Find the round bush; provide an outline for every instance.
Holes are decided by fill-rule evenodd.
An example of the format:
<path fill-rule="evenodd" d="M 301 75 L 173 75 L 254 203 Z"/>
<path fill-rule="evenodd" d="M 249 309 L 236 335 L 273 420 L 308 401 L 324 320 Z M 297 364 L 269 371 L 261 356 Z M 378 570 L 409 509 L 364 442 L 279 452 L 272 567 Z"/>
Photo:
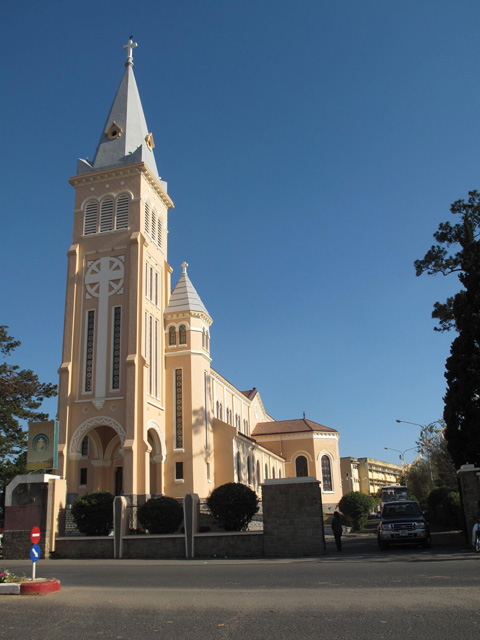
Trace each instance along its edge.
<path fill-rule="evenodd" d="M 214 518 L 228 531 L 238 531 L 245 530 L 255 514 L 258 510 L 258 498 L 255 492 L 245 485 L 238 483 L 227 483 L 214 490 L 207 500 L 207 504 Z"/>
<path fill-rule="evenodd" d="M 344 515 L 346 519 L 347 525 L 352 527 L 354 531 L 359 531 L 366 525 L 370 511 L 374 508 L 375 502 L 371 496 L 358 492 L 350 492 L 342 497 L 338 505 L 339 509 Z"/>
<path fill-rule="evenodd" d="M 108 536 L 113 528 L 113 506 L 114 496 L 107 491 L 100 491 L 98 492 L 91 492 L 77 498 L 72 507 L 71 512 L 76 525 L 79 531 L 88 536 Z"/>
<path fill-rule="evenodd" d="M 183 519 L 183 509 L 179 502 L 173 498 L 165 496 L 151 499 L 139 507 L 137 514 L 139 521 L 143 528 L 152 534 L 166 534 L 175 533 L 178 529 Z"/>

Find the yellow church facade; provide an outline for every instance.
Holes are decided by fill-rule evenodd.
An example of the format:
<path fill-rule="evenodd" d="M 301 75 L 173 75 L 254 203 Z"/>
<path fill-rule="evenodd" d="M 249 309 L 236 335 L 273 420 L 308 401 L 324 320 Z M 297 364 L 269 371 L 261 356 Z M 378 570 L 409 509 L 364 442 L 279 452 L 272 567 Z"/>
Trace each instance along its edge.
<path fill-rule="evenodd" d="M 241 391 L 211 367 L 210 347 L 212 319 L 190 279 L 186 262 L 172 292 L 172 270 L 167 260 L 169 216 L 174 206 L 165 181 L 160 178 L 155 162 L 153 134 L 148 130 L 133 72 L 133 50 L 136 44 L 129 40 L 125 70 L 104 127 L 93 161 L 78 160 L 77 174 L 69 180 L 75 191 L 72 243 L 69 247 L 62 361 L 60 368 L 58 420 L 60 424 L 58 473 L 67 480 L 67 502 L 71 502 L 79 494 L 102 489 L 129 497 L 134 502 L 140 497 L 163 494 L 179 498 L 192 491 L 204 499 L 216 487 L 228 482 L 243 482 L 256 491 L 264 480 L 308 475 L 320 479 L 324 503 L 335 506 L 342 496 L 342 490 L 337 432 L 305 418 L 276 422 L 265 410 L 258 390 Z"/>

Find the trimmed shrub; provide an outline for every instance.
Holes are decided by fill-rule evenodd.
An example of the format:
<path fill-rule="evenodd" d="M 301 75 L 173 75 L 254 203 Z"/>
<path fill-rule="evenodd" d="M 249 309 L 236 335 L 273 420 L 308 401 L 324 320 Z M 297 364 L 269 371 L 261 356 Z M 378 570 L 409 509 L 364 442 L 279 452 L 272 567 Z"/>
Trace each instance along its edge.
<path fill-rule="evenodd" d="M 143 528 L 151 534 L 171 534 L 177 531 L 183 520 L 183 509 L 180 503 L 176 499 L 166 496 L 162 496 L 158 498 L 152 498 L 139 507 L 137 513 L 138 519 Z"/>
<path fill-rule="evenodd" d="M 88 536 L 108 536 L 111 532 L 113 528 L 113 506 L 114 496 L 107 491 L 100 491 L 96 492 L 91 492 L 77 498 L 74 503 L 71 510 L 72 516 L 79 531 Z"/>
<path fill-rule="evenodd" d="M 214 490 L 207 500 L 207 504 L 214 518 L 228 531 L 239 531 L 246 530 L 250 521 L 258 510 L 258 498 L 255 492 L 245 485 L 238 483 L 227 483 Z"/>
<path fill-rule="evenodd" d="M 342 497 L 339 503 L 338 507 L 345 517 L 346 523 L 349 527 L 350 525 L 354 531 L 359 531 L 366 525 L 370 511 L 374 508 L 375 502 L 371 496 L 358 492 L 350 492 Z"/>

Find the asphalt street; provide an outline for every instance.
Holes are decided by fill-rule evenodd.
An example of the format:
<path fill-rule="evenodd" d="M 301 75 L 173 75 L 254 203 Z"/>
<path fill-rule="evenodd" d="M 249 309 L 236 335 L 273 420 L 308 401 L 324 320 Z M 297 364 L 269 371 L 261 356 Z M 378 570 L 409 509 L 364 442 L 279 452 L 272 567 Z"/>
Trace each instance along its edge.
<path fill-rule="evenodd" d="M 442 536 L 434 534 L 434 544 L 431 550 L 403 547 L 382 552 L 377 549 L 374 536 L 345 536 L 343 553 L 337 553 L 332 539 L 327 537 L 327 553 L 319 558 L 258 560 L 234 560 L 230 559 L 151 561 L 40 560 L 36 575 L 59 578 L 62 583 L 62 591 L 44 596 L 4 596 L 0 598 L 0 637 L 4 639 L 59 640 L 73 636 L 78 640 L 90 638 L 147 638 L 190 639 L 231 638 L 246 639 L 327 638 L 331 639 L 444 638 L 479 639 L 480 632 L 480 556 L 467 548 L 459 535 Z M 17 573 L 31 574 L 31 561 L 11 561 L 1 563 Z"/>

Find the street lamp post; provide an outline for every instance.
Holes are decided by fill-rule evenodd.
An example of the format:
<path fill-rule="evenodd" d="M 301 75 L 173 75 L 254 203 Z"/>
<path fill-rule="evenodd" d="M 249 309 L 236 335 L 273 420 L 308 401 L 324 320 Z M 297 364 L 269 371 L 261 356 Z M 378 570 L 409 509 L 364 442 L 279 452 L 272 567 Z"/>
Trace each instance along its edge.
<path fill-rule="evenodd" d="M 428 459 L 430 474 L 431 482 L 433 488 L 433 476 L 431 460 L 431 453 L 430 446 L 431 444 L 440 432 L 440 430 L 436 431 L 433 430 L 433 424 L 429 425 L 430 429 L 428 433 L 428 426 L 420 424 L 398 419 L 396 419 L 396 423 L 404 423 L 419 427 L 421 428 L 420 439 L 420 451 L 422 454 L 424 450 L 426 450 Z M 431 437 L 427 437 L 429 432 Z M 433 435 L 431 435 L 433 431 Z"/>
<path fill-rule="evenodd" d="M 417 447 L 413 447 L 403 451 L 392 448 L 386 447 L 383 448 L 386 450 L 390 450 L 395 451 L 400 454 L 399 455 L 400 460 L 401 458 L 402 464 L 402 468 L 404 473 L 405 479 L 405 486 L 407 486 L 407 478 L 405 470 L 405 465 L 406 467 L 405 460 L 405 453 L 411 450 L 417 449 Z"/>

